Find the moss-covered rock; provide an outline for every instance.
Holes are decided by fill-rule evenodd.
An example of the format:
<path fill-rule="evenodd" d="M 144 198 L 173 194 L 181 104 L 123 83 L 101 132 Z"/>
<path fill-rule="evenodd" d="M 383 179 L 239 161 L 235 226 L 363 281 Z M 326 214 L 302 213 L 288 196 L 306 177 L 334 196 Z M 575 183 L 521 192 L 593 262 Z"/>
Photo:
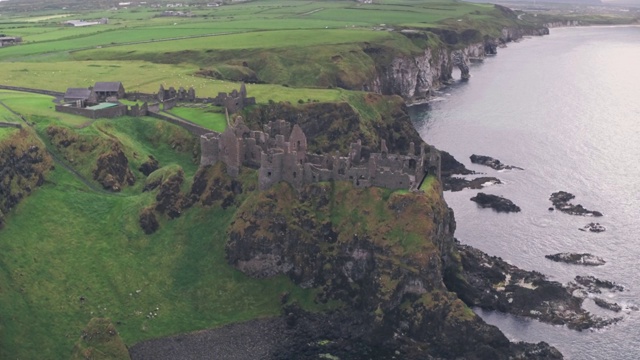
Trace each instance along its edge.
<path fill-rule="evenodd" d="M 5 215 L 20 202 L 23 198 L 27 196 L 39 186 L 44 183 L 46 174 L 52 166 L 53 162 L 40 140 L 26 128 L 17 132 L 10 137 L 3 140 L 0 144 L 0 229 L 4 226 Z"/>
<path fill-rule="evenodd" d="M 348 320 L 350 312 L 357 313 L 360 320 L 369 329 L 360 340 L 368 344 L 365 348 L 379 347 L 401 353 L 403 358 L 423 358 L 427 355 L 447 358 L 466 357 L 499 359 L 515 353 L 511 343 L 497 328 L 487 325 L 453 294 L 448 291 L 443 282 L 444 267 L 455 254 L 452 237 L 455 226 L 452 214 L 438 191 L 427 193 L 394 192 L 378 188 L 357 189 L 346 182 L 310 184 L 297 193 L 289 185 L 282 183 L 267 191 L 254 194 L 241 205 L 230 228 L 226 252 L 229 263 L 250 276 L 261 278 L 285 274 L 300 286 L 318 288 L 317 302 L 337 300 L 345 306 L 343 315 Z M 479 348 L 484 355 L 477 357 Z"/>
<path fill-rule="evenodd" d="M 100 154 L 97 160 L 95 169 L 93 171 L 93 179 L 100 183 L 104 188 L 111 191 L 118 192 L 125 186 L 135 184 L 135 178 L 129 167 L 129 162 L 121 146 L 118 142 L 114 142 L 111 147 L 110 151 Z"/>

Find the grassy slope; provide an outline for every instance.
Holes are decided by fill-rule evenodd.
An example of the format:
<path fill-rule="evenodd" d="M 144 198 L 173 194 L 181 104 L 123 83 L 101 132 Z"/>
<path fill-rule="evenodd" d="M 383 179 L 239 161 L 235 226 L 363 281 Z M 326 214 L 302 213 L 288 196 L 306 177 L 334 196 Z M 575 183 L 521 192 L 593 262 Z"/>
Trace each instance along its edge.
<path fill-rule="evenodd" d="M 10 213 L 0 243 L 0 358 L 67 358 L 81 329 L 93 317 L 109 317 L 114 321 L 125 342 L 129 344 L 148 338 L 211 327 L 261 316 L 278 314 L 280 307 L 280 292 L 290 291 L 304 303 L 310 304 L 311 293 L 294 287 L 288 280 L 281 278 L 263 281 L 248 278 L 227 265 L 224 256 L 225 233 L 235 209 L 194 207 L 177 220 L 161 219 L 161 230 L 150 236 L 144 236 L 137 222 L 140 210 L 155 201 L 153 193 L 140 193 L 138 185 L 121 196 L 93 192 L 62 167 L 58 166 L 50 174 L 47 183 Z M 189 177 L 196 170 L 188 154 L 175 153 L 165 142 L 175 127 L 155 120 L 123 119 L 115 121 L 99 121 L 81 131 L 102 131 L 118 137 L 125 146 L 127 154 L 151 152 L 163 165 L 183 167 Z M 52 119 L 39 118 L 38 129 L 47 121 L 65 126 L 62 122 Z M 159 314 L 151 318 L 146 317 L 152 311 Z"/>

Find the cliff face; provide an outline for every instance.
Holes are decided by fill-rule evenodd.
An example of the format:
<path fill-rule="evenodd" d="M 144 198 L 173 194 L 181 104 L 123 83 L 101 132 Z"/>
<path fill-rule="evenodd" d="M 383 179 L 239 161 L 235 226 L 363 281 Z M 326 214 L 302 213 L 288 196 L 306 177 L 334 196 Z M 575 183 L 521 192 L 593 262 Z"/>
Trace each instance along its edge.
<path fill-rule="evenodd" d="M 402 55 L 394 58 L 388 66 L 378 66 L 377 77 L 372 80 L 369 86 L 370 91 L 389 95 L 394 94 L 407 98 L 422 97 L 429 94 L 434 89 L 436 89 L 451 79 L 452 66 L 452 62 L 448 52 L 443 50 L 427 48 L 423 53 L 415 56 Z"/>
<path fill-rule="evenodd" d="M 22 200 L 38 187 L 44 183 L 44 176 L 49 170 L 52 165 L 52 160 L 44 149 L 44 145 L 33 135 L 27 129 L 17 130 L 7 139 L 3 140 L 0 144 L 0 230 L 4 224 L 4 216 Z"/>
<path fill-rule="evenodd" d="M 317 331 L 321 339 L 327 338 L 345 323 L 360 330 L 349 332 L 352 338 L 333 348 L 331 353 L 354 358 L 389 358 L 390 353 L 406 360 L 430 357 L 453 358 L 504 359 L 517 356 L 529 358 L 559 358 L 559 352 L 545 344 L 533 345 L 513 344 L 496 328 L 486 324 L 444 286 L 443 277 L 445 267 L 457 264 L 453 235 L 455 224 L 452 212 L 446 205 L 437 182 L 425 193 L 402 193 L 376 188 L 356 189 L 345 183 L 312 184 L 297 193 L 286 184 L 280 184 L 270 190 L 254 194 L 241 205 L 229 230 L 226 253 L 229 263 L 249 276 L 260 278 L 286 275 L 301 287 L 318 289 L 317 302 L 337 301 L 342 304 L 341 311 L 327 316 L 337 318 L 323 324 L 321 330 L 308 330 L 295 336 L 300 346 L 292 347 L 311 358 L 327 351 L 310 347 L 320 339 L 307 337 Z M 309 317 L 285 307 L 291 327 Z M 531 356 L 534 348 L 541 351 Z"/>
<path fill-rule="evenodd" d="M 376 62 L 377 74 L 363 89 L 387 95 L 399 95 L 406 99 L 418 99 L 429 96 L 432 92 L 452 80 L 452 69 L 457 66 L 461 71 L 461 76 L 463 80 L 469 77 L 469 60 L 483 59 L 487 55 L 493 55 L 497 53 L 497 48 L 509 42 L 518 40 L 525 36 L 539 36 L 549 34 L 547 27 L 534 28 L 504 27 L 499 37 L 486 37 L 481 41 L 472 41 L 462 46 L 459 38 L 465 36 L 446 31 L 441 31 L 440 36 L 445 43 L 438 46 L 426 47 L 422 53 L 414 55 L 397 55 L 388 64 L 378 61 Z M 447 41 L 455 42 L 454 46 L 445 45 Z"/>

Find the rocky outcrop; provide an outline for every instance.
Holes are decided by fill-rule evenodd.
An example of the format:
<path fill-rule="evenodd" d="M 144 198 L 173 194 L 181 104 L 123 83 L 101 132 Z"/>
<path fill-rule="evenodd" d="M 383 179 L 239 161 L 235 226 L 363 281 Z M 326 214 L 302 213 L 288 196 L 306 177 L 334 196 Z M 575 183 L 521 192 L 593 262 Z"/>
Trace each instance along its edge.
<path fill-rule="evenodd" d="M 456 177 L 448 177 L 443 180 L 443 191 L 449 191 L 456 192 L 465 189 L 482 189 L 484 187 L 503 183 L 497 178 L 493 177 L 480 177 L 469 180 L 464 178 Z"/>
<path fill-rule="evenodd" d="M 593 276 L 575 276 L 575 283 L 578 287 L 582 287 L 585 292 L 593 294 L 598 294 L 602 293 L 602 290 L 607 290 L 611 292 L 620 292 L 624 291 L 624 287 L 611 281 L 607 280 L 602 280 L 597 278 Z"/>
<path fill-rule="evenodd" d="M 602 225 L 600 223 L 596 223 L 592 222 L 588 224 L 581 228 L 578 229 L 581 231 L 587 231 L 591 232 L 600 233 L 606 231 L 606 228 Z"/>
<path fill-rule="evenodd" d="M 547 280 L 545 276 L 535 271 L 525 271 L 507 263 L 500 258 L 487 255 L 478 250 L 468 246 L 457 243 L 461 263 L 462 273 L 456 273 L 453 269 L 448 273 L 445 281 L 450 290 L 454 291 L 468 306 L 476 306 L 490 310 L 495 310 L 520 316 L 532 318 L 551 324 L 564 325 L 572 329 L 581 330 L 592 328 L 602 328 L 620 319 L 607 319 L 594 316 L 582 308 L 584 297 L 573 296 L 574 291 L 581 286 L 570 284 L 566 287 L 557 282 Z M 596 286 L 595 280 L 581 277 L 580 282 L 586 284 Z M 611 284 L 597 283 L 603 286 Z"/>
<path fill-rule="evenodd" d="M 520 167 L 503 164 L 500 160 L 487 156 L 473 154 L 470 157 L 471 163 L 478 164 L 490 167 L 495 170 L 513 170 L 511 169 L 524 170 Z"/>
<path fill-rule="evenodd" d="M 297 344 L 288 348 L 281 359 L 295 352 L 298 358 L 312 358 L 323 348 L 314 346 L 320 338 L 336 339 L 334 351 L 346 351 L 345 358 L 387 358 L 394 355 L 405 359 L 442 358 L 481 358 L 503 359 L 527 352 L 533 358 L 562 358 L 558 351 L 545 344 L 511 344 L 495 327 L 487 325 L 458 299 L 448 291 L 443 282 L 443 268 L 455 256 L 452 237 L 455 226 L 452 214 L 441 197 L 431 198 L 423 193 L 401 194 L 378 188 L 356 189 L 346 182 L 307 185 L 296 193 L 290 186 L 282 183 L 268 190 L 254 194 L 241 205 L 228 232 L 229 240 L 226 247 L 226 255 L 230 264 L 246 274 L 258 278 L 285 275 L 302 287 L 319 289 L 317 301 L 341 300 L 345 307 L 334 323 L 342 325 L 318 329 L 310 325 L 297 331 Z M 307 323 L 309 315 L 297 310 L 286 309 L 287 322 L 292 328 Z M 354 330 L 348 341 L 340 340 L 339 327 L 354 321 Z M 313 330 L 318 334 L 309 338 Z M 320 320 L 317 324 L 328 324 Z"/>
<path fill-rule="evenodd" d="M 33 192 L 39 186 L 43 185 L 45 181 L 45 176 L 52 166 L 53 162 L 42 143 L 33 135 L 27 130 L 16 130 L 14 134 L 10 135 L 5 139 L 0 142 L 0 229 L 4 226 L 5 216 L 23 199 Z"/>
<path fill-rule="evenodd" d="M 556 253 L 558 254 L 546 255 L 545 254 L 545 258 L 558 262 L 562 262 L 570 264 L 582 265 L 589 266 L 600 266 L 606 264 L 605 260 L 600 257 L 595 256 L 591 254 L 585 253 Z"/>
<path fill-rule="evenodd" d="M 522 210 L 510 200 L 503 197 L 490 194 L 486 194 L 481 192 L 476 195 L 469 200 L 476 202 L 480 207 L 485 208 L 491 208 L 498 212 L 503 212 L 507 213 L 514 212 L 519 212 Z"/>
<path fill-rule="evenodd" d="M 129 162 L 119 143 L 114 142 L 109 152 L 101 154 L 98 158 L 96 163 L 96 167 L 93 171 L 93 179 L 102 185 L 104 189 L 116 192 L 121 191 L 124 186 L 135 184 L 135 177 L 129 167 Z"/>
<path fill-rule="evenodd" d="M 141 164 L 138 170 L 146 176 L 150 175 L 153 172 L 159 168 L 159 163 L 153 156 L 149 155 L 147 161 Z"/>
<path fill-rule="evenodd" d="M 549 200 L 551 201 L 555 208 L 563 212 L 571 215 L 590 216 L 599 217 L 603 216 L 601 212 L 597 211 L 593 211 L 585 209 L 581 204 L 575 205 L 569 202 L 576 197 L 574 195 L 564 191 L 560 191 L 558 192 L 552 193 Z"/>
<path fill-rule="evenodd" d="M 159 224 L 155 215 L 153 208 L 149 207 L 144 209 L 140 214 L 139 219 L 139 223 L 145 234 L 149 235 L 154 233 L 159 229 Z"/>
<path fill-rule="evenodd" d="M 620 312 L 623 308 L 618 304 L 614 302 L 611 302 L 601 298 L 594 298 L 594 301 L 596 305 L 602 308 L 613 311 L 614 312 Z"/>

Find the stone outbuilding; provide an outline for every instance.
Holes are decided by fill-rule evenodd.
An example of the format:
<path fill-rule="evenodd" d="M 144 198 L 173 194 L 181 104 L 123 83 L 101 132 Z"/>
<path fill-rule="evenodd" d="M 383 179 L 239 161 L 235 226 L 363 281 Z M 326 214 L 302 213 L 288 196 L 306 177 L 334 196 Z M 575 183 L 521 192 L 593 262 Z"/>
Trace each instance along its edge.
<path fill-rule="evenodd" d="M 77 102 L 75 101 L 91 102 L 92 94 L 92 90 L 87 88 L 68 88 L 65 93 L 64 98 L 64 102 Z"/>
<path fill-rule="evenodd" d="M 95 94 L 98 101 L 103 101 L 109 98 L 121 99 L 125 98 L 125 90 L 121 82 L 96 82 L 92 90 Z"/>

